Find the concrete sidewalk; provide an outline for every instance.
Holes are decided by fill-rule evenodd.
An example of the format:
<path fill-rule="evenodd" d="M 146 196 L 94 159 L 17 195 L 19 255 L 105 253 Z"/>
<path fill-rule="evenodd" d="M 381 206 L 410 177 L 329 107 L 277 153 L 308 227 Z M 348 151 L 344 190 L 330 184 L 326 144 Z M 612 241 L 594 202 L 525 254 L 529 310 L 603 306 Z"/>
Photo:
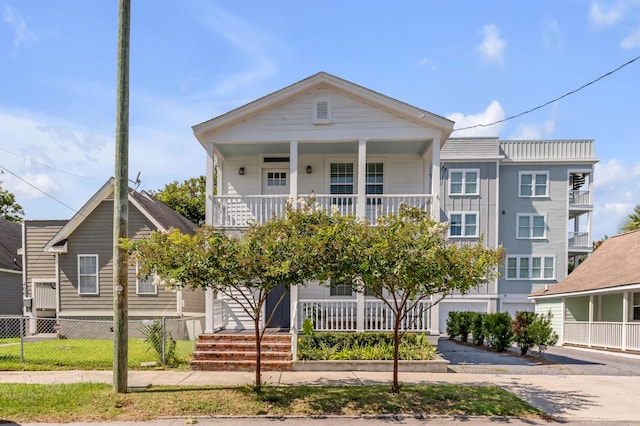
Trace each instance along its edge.
<path fill-rule="evenodd" d="M 549 415 L 571 421 L 637 421 L 640 425 L 640 412 L 637 408 L 637 399 L 640 394 L 640 382 L 637 377 L 565 375 L 460 374 L 452 373 L 400 373 L 400 381 L 405 384 L 459 384 L 476 386 L 485 385 L 497 385 L 513 393 Z M 252 384 L 255 375 L 251 372 L 155 371 L 129 371 L 128 383 L 130 387 L 153 385 L 167 385 L 188 386 L 209 385 L 232 386 Z M 368 372 L 263 372 L 263 381 L 276 386 L 299 385 L 334 386 L 357 385 L 390 384 L 392 373 Z M 0 383 L 40 383 L 44 384 L 90 382 L 112 383 L 112 371 L 53 371 L 15 372 L 0 372 Z"/>

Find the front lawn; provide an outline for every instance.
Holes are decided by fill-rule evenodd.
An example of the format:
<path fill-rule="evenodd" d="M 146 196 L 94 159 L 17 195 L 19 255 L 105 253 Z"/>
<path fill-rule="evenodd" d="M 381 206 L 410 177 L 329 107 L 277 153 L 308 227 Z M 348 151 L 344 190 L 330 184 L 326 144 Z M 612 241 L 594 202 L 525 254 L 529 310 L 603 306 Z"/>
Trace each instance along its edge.
<path fill-rule="evenodd" d="M 0 371 L 21 370 L 69 370 L 73 369 L 96 370 L 111 370 L 113 366 L 113 340 L 56 339 L 32 342 L 25 342 L 24 347 L 24 355 L 25 363 L 21 362 L 19 342 L 11 344 L 0 345 Z M 142 362 L 158 361 L 158 357 L 154 351 L 148 349 L 149 345 L 140 339 L 129 339 L 128 366 L 132 369 L 140 369 Z M 177 341 L 176 354 L 178 361 L 176 368 L 187 369 L 193 349 L 193 341 Z"/>
<path fill-rule="evenodd" d="M 311 386 L 265 387 L 259 392 L 252 391 L 250 387 L 154 387 L 147 390 L 125 394 L 114 394 L 110 385 L 81 383 L 64 385 L 0 384 L 0 419 L 18 422 L 66 422 L 71 419 L 75 422 L 104 421 L 137 421 L 150 420 L 163 416 L 267 415 L 320 415 L 405 414 L 489 416 L 510 416 L 534 418 L 544 417 L 544 413 L 532 407 L 515 396 L 496 386 L 479 387 L 452 385 L 424 386 L 404 386 L 399 394 L 391 394 L 388 386 L 338 386 L 316 387 Z"/>

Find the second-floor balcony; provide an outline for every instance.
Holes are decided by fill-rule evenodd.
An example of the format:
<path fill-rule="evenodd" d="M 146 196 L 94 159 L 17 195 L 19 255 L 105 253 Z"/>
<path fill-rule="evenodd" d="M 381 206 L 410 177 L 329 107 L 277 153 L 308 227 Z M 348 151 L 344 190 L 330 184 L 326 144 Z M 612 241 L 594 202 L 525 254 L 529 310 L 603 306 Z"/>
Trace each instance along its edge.
<path fill-rule="evenodd" d="M 568 247 L 570 251 L 583 251 L 590 252 L 592 249 L 592 244 L 590 240 L 589 232 L 569 232 L 568 237 Z"/>
<path fill-rule="evenodd" d="M 591 198 L 591 194 L 589 190 L 571 190 L 569 193 L 569 203 L 570 207 L 579 207 L 590 206 L 592 205 Z"/>
<path fill-rule="evenodd" d="M 332 214 L 348 215 L 366 217 L 371 224 L 376 225 L 380 217 L 391 213 L 397 213 L 402 204 L 418 208 L 432 215 L 432 194 L 384 194 L 368 195 L 363 198 L 362 206 L 358 206 L 360 198 L 357 194 L 342 194 L 338 195 L 320 194 L 312 196 L 301 196 L 302 201 L 315 203 L 316 207 Z M 286 212 L 287 204 L 293 202 L 288 195 L 253 195 L 249 196 L 237 195 L 224 195 L 213 197 L 213 227 L 243 229 L 254 223 L 262 223 L 274 217 L 282 217 Z M 294 202 L 299 203 L 299 199 Z"/>

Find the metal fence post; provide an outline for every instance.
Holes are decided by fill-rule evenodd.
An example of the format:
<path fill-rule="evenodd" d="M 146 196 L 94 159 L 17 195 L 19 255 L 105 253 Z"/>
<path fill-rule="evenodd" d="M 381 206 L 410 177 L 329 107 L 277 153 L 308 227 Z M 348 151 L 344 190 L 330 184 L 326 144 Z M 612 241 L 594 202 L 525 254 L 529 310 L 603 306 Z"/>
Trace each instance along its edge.
<path fill-rule="evenodd" d="M 26 325 L 26 318 L 24 317 L 20 317 L 19 319 L 20 335 L 20 344 L 21 362 L 24 362 L 24 332 Z M 24 319 L 24 324 L 23 322 Z"/>
<path fill-rule="evenodd" d="M 161 334 L 162 346 L 162 357 L 161 355 L 162 361 L 162 365 L 166 365 L 166 320 L 164 316 L 161 319 L 161 326 L 162 330 Z"/>

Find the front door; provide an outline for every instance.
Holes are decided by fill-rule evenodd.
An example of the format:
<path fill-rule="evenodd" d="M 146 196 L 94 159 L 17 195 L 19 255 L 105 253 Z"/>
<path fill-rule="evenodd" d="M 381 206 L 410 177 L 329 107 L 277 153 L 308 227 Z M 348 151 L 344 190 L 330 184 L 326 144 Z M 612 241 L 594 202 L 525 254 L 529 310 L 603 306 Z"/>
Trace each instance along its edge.
<path fill-rule="evenodd" d="M 290 294 L 284 285 L 280 285 L 271 291 L 267 297 L 265 309 L 265 322 L 271 317 L 271 321 L 267 325 L 268 328 L 273 328 L 290 329 Z M 280 304 L 276 306 L 276 305 L 282 296 Z"/>
<path fill-rule="evenodd" d="M 289 195 L 289 169 L 263 169 L 262 192 L 263 195 Z"/>

